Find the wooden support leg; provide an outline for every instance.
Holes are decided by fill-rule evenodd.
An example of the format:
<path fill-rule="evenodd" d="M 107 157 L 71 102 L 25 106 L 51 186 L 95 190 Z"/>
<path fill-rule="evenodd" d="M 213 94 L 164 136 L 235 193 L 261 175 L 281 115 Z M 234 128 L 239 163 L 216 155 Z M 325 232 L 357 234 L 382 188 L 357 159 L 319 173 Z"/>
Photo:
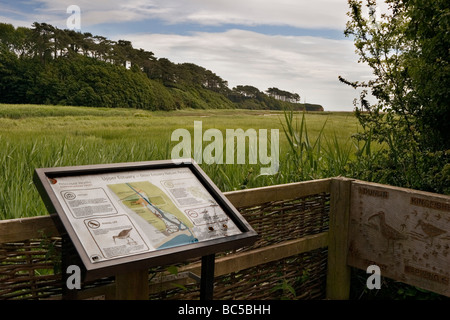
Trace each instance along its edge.
<path fill-rule="evenodd" d="M 203 256 L 202 259 L 201 275 L 200 292 L 200 300 L 213 300 L 214 280 L 215 256 L 214 254 L 211 255 Z"/>
<path fill-rule="evenodd" d="M 73 265 L 82 268 L 83 264 L 76 251 L 76 250 L 67 234 L 63 234 L 62 237 L 62 257 L 61 261 L 62 283 L 63 286 L 62 291 L 62 300 L 78 300 L 78 289 L 69 289 L 67 283 L 69 275 L 67 272 L 69 266 Z M 80 282 L 83 279 L 79 279 Z"/>
<path fill-rule="evenodd" d="M 148 269 L 145 270 L 127 273 L 121 274 L 116 275 L 115 279 L 116 287 L 116 300 L 148 300 L 149 296 Z"/>

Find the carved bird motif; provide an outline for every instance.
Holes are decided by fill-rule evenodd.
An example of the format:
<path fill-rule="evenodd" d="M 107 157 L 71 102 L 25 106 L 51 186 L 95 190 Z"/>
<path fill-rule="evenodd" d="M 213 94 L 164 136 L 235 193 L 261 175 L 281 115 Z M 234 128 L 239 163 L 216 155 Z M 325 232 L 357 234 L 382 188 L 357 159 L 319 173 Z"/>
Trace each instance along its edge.
<path fill-rule="evenodd" d="M 368 218 L 368 221 L 376 217 L 378 217 L 381 234 L 388 240 L 388 248 L 389 250 L 390 241 L 394 241 L 394 245 L 396 240 L 406 240 L 408 237 L 404 234 L 395 229 L 386 223 L 385 217 L 385 213 L 382 211 L 377 212 L 379 213 L 374 214 Z M 394 250 L 394 247 L 391 248 Z"/>
<path fill-rule="evenodd" d="M 427 223 L 421 220 L 419 220 L 415 228 L 417 228 L 419 225 L 425 234 L 426 234 L 427 238 L 431 238 L 431 246 L 433 243 L 433 239 L 438 236 L 443 234 L 447 232 L 429 223 Z"/>

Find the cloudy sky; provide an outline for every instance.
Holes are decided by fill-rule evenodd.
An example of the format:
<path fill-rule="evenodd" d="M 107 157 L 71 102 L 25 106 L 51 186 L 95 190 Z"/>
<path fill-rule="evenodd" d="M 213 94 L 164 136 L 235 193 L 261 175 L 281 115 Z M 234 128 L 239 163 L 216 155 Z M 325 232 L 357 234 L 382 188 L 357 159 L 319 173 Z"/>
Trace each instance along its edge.
<path fill-rule="evenodd" d="M 67 21 L 71 14 L 66 11 L 71 4 L 80 7 L 81 32 L 90 32 L 95 35 L 102 35 L 114 40 L 130 40 L 134 47 L 152 51 L 158 59 L 164 57 L 176 63 L 190 62 L 209 69 L 227 81 L 230 88 L 239 85 L 252 85 L 264 91 L 271 86 L 300 94 L 302 102 L 322 104 L 327 111 L 343 110 L 348 111 L 353 110 L 353 99 L 359 95 L 355 90 L 339 82 L 339 75 L 351 80 L 367 80 L 372 76 L 368 67 L 357 63 L 358 57 L 355 53 L 352 40 L 344 37 L 343 32 L 347 18 L 348 5 L 346 0 L 147 0 L 130 0 L 126 1 L 108 0 L 1 0 L 0 5 L 0 22 L 29 27 L 35 21 L 48 23 L 63 29 L 67 28 Z"/>

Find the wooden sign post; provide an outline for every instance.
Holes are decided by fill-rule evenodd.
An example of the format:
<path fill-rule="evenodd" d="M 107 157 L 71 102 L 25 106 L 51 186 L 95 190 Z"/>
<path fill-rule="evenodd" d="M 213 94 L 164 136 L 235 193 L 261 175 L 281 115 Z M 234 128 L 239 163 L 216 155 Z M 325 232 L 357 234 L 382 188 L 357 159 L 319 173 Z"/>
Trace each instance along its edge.
<path fill-rule="evenodd" d="M 62 234 L 67 234 L 78 254 L 85 269 L 84 280 L 91 280 L 116 274 L 116 283 L 121 288 L 118 293 L 119 298 L 135 298 L 148 296 L 148 276 L 147 271 L 150 267 L 169 265 L 197 257 L 203 257 L 201 286 L 203 299 L 212 299 L 212 292 L 214 276 L 214 257 L 216 253 L 234 249 L 253 244 L 257 237 L 256 233 L 228 200 L 194 161 L 189 159 L 182 161 L 160 161 L 53 168 L 35 169 L 35 183 L 50 213 L 53 217 Z"/>
<path fill-rule="evenodd" d="M 149 292 L 148 279 L 149 276 L 147 268 L 142 270 L 140 270 L 128 273 L 118 274 L 115 276 L 116 290 L 116 300 L 147 300 L 149 296 Z"/>

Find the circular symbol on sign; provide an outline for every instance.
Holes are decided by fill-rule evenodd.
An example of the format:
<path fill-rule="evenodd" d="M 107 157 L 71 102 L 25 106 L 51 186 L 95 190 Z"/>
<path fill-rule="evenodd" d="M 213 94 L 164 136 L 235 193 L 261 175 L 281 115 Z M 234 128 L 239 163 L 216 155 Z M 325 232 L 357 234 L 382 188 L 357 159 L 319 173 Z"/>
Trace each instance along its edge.
<path fill-rule="evenodd" d="M 64 194 L 64 198 L 68 200 L 72 200 L 76 198 L 76 195 L 72 192 L 67 192 Z"/>
<path fill-rule="evenodd" d="M 90 220 L 90 222 L 89 220 L 87 224 L 90 228 L 95 229 L 96 229 L 100 227 L 100 223 L 96 220 Z"/>
<path fill-rule="evenodd" d="M 187 213 L 191 218 L 196 218 L 198 217 L 198 213 L 194 210 L 188 210 Z"/>
<path fill-rule="evenodd" d="M 173 188 L 174 186 L 175 185 L 171 182 L 167 181 L 164 182 L 165 187 L 169 188 Z"/>

